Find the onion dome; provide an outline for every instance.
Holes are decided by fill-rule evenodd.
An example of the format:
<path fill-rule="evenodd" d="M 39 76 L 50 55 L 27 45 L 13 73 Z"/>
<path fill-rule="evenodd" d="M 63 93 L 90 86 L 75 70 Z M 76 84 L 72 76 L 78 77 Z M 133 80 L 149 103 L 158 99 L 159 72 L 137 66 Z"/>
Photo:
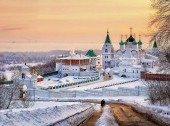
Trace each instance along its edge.
<path fill-rule="evenodd" d="M 125 44 L 122 39 L 120 43 L 118 44 L 123 45 Z"/>
<path fill-rule="evenodd" d="M 135 40 L 135 39 L 131 34 L 130 37 L 125 41 L 130 42 L 134 42 Z"/>
<path fill-rule="evenodd" d="M 142 45 L 143 44 L 141 40 L 139 40 L 138 45 Z"/>
<path fill-rule="evenodd" d="M 133 41 L 134 42 L 131 44 L 136 45 L 139 44 L 135 41 L 137 40 Z"/>
<path fill-rule="evenodd" d="M 127 45 L 127 42 L 125 40 L 124 45 Z"/>

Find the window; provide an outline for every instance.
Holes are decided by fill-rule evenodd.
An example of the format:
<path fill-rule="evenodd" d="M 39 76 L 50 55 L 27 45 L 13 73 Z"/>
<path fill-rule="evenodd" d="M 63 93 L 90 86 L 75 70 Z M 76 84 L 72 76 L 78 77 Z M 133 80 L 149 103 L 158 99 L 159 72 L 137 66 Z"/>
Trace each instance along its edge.
<path fill-rule="evenodd" d="M 25 79 L 25 75 L 26 74 L 22 73 L 22 79 Z"/>
<path fill-rule="evenodd" d="M 105 49 L 105 52 L 108 52 L 108 49 Z"/>

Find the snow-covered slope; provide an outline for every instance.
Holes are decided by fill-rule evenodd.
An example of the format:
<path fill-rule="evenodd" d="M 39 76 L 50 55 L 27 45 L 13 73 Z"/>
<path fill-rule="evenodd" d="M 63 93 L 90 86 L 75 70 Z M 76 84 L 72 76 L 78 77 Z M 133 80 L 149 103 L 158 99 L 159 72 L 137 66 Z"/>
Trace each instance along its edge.
<path fill-rule="evenodd" d="M 16 109 L 4 110 L 0 111 L 0 126 L 36 126 L 53 125 L 53 124 L 63 126 L 74 124 L 78 124 L 92 114 L 94 110 L 93 106 L 90 104 L 84 103 L 79 103 L 79 104 L 60 106 L 56 106 L 44 108 L 34 109 Z"/>
<path fill-rule="evenodd" d="M 102 114 L 100 118 L 97 120 L 96 125 L 97 126 L 118 126 L 118 124 L 112 114 L 109 106 L 105 106 Z"/>

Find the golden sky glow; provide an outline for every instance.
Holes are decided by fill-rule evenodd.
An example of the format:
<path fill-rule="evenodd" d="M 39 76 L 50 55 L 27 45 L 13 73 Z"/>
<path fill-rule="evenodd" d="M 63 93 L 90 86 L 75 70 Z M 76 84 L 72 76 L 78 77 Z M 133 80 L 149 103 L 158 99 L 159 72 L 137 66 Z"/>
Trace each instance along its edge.
<path fill-rule="evenodd" d="M 70 50 L 75 49 L 100 49 L 105 39 L 107 29 L 109 29 L 111 40 L 115 47 L 118 46 L 120 39 L 120 34 L 129 34 L 129 27 L 132 26 L 136 34 L 142 34 L 142 40 L 147 43 L 148 39 L 143 36 L 147 33 L 147 23 L 149 19 L 150 13 L 150 0 L 0 0 L 0 47 L 1 51 L 43 51 L 59 49 L 66 49 Z"/>

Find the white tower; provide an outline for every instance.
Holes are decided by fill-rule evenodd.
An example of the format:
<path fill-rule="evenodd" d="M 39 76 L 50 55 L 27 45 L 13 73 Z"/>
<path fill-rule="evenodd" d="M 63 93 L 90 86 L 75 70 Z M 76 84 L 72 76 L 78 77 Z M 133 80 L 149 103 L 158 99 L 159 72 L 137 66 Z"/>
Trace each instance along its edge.
<path fill-rule="evenodd" d="M 114 49 L 111 42 L 109 35 L 109 33 L 107 30 L 107 35 L 103 46 L 102 49 L 102 61 L 103 69 L 109 68 L 113 66 L 112 65 L 111 61 L 114 57 Z"/>
<path fill-rule="evenodd" d="M 143 44 L 141 40 L 141 35 L 139 35 L 139 40 L 138 45 L 138 49 L 142 49 L 142 44 Z"/>
<path fill-rule="evenodd" d="M 123 35 L 121 35 L 121 40 L 119 44 L 120 45 L 120 49 L 122 52 L 125 48 L 125 42 L 123 42 Z"/>

